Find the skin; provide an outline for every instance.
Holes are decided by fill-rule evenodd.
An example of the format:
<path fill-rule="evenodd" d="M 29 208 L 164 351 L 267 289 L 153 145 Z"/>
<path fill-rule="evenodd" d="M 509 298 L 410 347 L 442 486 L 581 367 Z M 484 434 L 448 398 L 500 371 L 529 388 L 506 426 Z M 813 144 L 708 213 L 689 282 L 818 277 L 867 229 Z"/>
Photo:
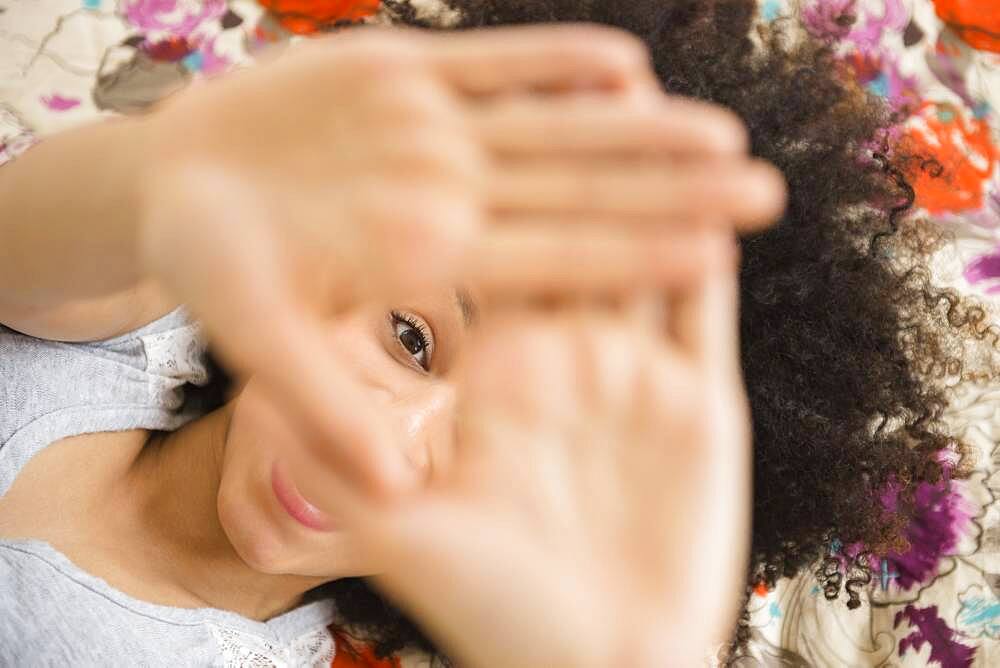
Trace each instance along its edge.
<path fill-rule="evenodd" d="M 307 498 L 322 498 L 309 492 L 329 486 L 332 476 L 323 461 L 299 441 L 287 420 L 273 405 L 253 379 L 240 394 L 229 428 L 229 442 L 240 445 L 228 449 L 223 460 L 223 481 L 219 497 L 219 513 L 228 536 L 241 558 L 255 569 L 266 572 L 292 572 L 323 577 L 373 574 L 380 567 L 376 560 L 348 538 L 349 530 L 336 505 L 323 512 L 333 529 L 329 531 L 308 529 L 291 520 L 285 512 L 268 507 L 266 514 L 283 516 L 274 531 L 261 531 L 261 509 L 247 507 L 247 497 L 274 499 L 271 482 L 272 462 L 278 461 Z M 346 370 L 366 391 L 365 398 L 393 433 L 393 442 L 422 486 L 436 476 L 446 475 L 453 448 L 452 433 L 455 417 L 456 387 L 452 372 L 462 351 L 467 332 L 458 302 L 453 296 L 412 301 L 412 309 L 433 333 L 434 349 L 427 372 L 401 344 L 395 331 L 413 330 L 409 323 L 397 323 L 394 330 L 383 309 L 368 309 L 338 321 L 330 330 L 329 344 L 332 349 L 351 351 Z M 321 470 L 321 475 L 309 476 L 306 472 Z"/>
<path fill-rule="evenodd" d="M 1 231 L 11 262 L 0 262 L 0 322 L 37 336 L 85 341 L 131 329 L 183 301 L 203 319 L 216 350 L 246 384 L 234 402 L 164 438 L 137 433 L 76 437 L 49 447 L 29 464 L 0 504 L 3 535 L 43 538 L 126 593 L 171 605 L 224 607 L 262 620 L 294 606 L 303 591 L 331 578 L 378 573 L 380 584 L 419 617 L 446 648 L 470 665 L 663 665 L 667 657 L 687 663 L 728 628 L 736 611 L 725 604 L 744 570 L 748 495 L 746 418 L 735 358 L 733 229 L 758 226 L 779 212 L 784 190 L 773 169 L 746 159 L 745 135 L 731 117 L 711 107 L 667 100 L 655 87 L 645 52 L 616 31 L 578 26 L 431 37 L 366 31 L 305 47 L 269 65 L 178 95 L 143 122 L 96 126 L 49 140 L 0 174 L 0 196 L 12 202 Z M 53 175 L 99 143 L 115 149 L 104 175 L 125 185 L 111 193 L 83 184 L 38 208 L 25 186 Z M 396 303 L 427 318 L 437 344 L 430 375 L 403 359 L 385 314 Z M 277 460 L 305 497 L 331 516 L 333 531 L 308 531 L 277 506 L 268 479 Z M 661 575 L 714 561 L 718 591 L 696 615 L 679 614 L 676 602 L 689 600 Z M 487 320 L 466 354 L 453 285 L 473 286 Z M 699 507 L 717 530 L 705 538 L 698 522 L 678 521 L 663 490 Z M 643 295 L 669 311 L 669 325 L 620 310 Z M 528 600 L 545 600 L 568 615 L 558 629 Z M 97 228 L 83 234 L 66 226 L 68 202 Z M 529 643 L 497 644 L 496 619 Z M 595 489 L 607 492 L 602 507 L 629 509 L 624 515 L 591 512 Z M 155 157 L 155 179 L 136 159 L 133 149 Z M 595 623 L 605 610 L 620 611 L 621 626 Z M 249 151 L 241 127 L 270 143 Z M 289 107 L 301 111 L 300 124 L 276 122 Z M 507 483 L 518 470 L 527 475 L 512 494 Z M 624 559 L 637 567 L 606 579 Z M 679 561 L 679 544 L 699 558 Z"/>
<path fill-rule="evenodd" d="M 746 157 L 746 133 L 732 115 L 707 105 L 668 99 L 659 89 L 639 40 L 618 31 L 590 26 L 557 26 L 442 36 L 361 30 L 310 43 L 250 70 L 177 94 L 146 118 L 92 126 L 51 138 L 0 173 L 0 196 L 6 204 L 0 247 L 0 321 L 31 335 L 68 340 L 101 338 L 129 330 L 184 302 L 203 320 L 221 358 L 238 375 L 256 375 L 294 420 L 305 440 L 358 444 L 350 449 L 327 448 L 327 456 L 373 494 L 392 495 L 414 482 L 377 421 L 360 400 L 335 355 L 325 354 L 322 319 L 369 298 L 396 300 L 471 283 L 488 299 L 517 299 L 543 290 L 553 296 L 612 293 L 684 283 L 713 255 L 687 233 L 693 226 L 725 230 L 758 226 L 780 212 L 784 186 L 774 169 Z M 60 183 L 60 197 L 36 198 L 34 183 Z M 99 152 L 105 158 L 81 176 L 71 166 Z M 684 186 L 683 198 L 664 183 Z"/>
<path fill-rule="evenodd" d="M 641 308 L 611 309 L 590 306 L 546 311 L 505 311 L 484 319 L 483 332 L 472 339 L 461 378 L 455 463 L 448 478 L 409 497 L 404 505 L 387 509 L 361 502 L 342 506 L 358 510 L 352 525 L 388 566 L 375 580 L 418 618 L 453 657 L 478 666 L 702 666 L 706 653 L 728 637 L 739 604 L 730 594 L 744 579 L 749 534 L 750 454 L 746 403 L 739 377 L 735 264 L 705 274 L 689 288 L 669 292 L 667 322 Z"/>
<path fill-rule="evenodd" d="M 670 326 L 641 308 L 498 309 L 482 314 L 481 331 L 470 333 L 454 294 L 412 303 L 434 334 L 435 354 L 426 373 L 400 342 L 383 309 L 374 307 L 327 323 L 328 346 L 352 351 L 351 378 L 367 388 L 366 400 L 393 429 L 397 446 L 422 483 L 397 503 L 386 504 L 358 494 L 347 476 L 314 457 L 285 416 L 252 379 L 230 404 L 162 437 L 135 432 L 99 440 L 78 436 L 53 445 L 30 463 L 0 504 L 0 536 L 46 539 L 82 567 L 135 598 L 176 607 L 219 607 L 264 620 L 295 607 L 304 591 L 338 577 L 369 575 L 420 619 L 448 650 L 472 666 L 571 665 L 689 665 L 724 637 L 737 611 L 731 592 L 745 569 L 749 516 L 749 436 L 735 343 L 735 268 L 722 266 L 690 288 L 670 295 Z M 325 514 L 332 524 L 322 531 L 305 527 L 282 508 L 269 481 L 274 462 L 282 464 L 307 499 L 317 483 L 340 503 Z M 677 576 L 694 565 L 717 574 L 711 581 Z M 546 606 L 525 606 L 525 600 L 545 601 Z M 547 623 L 558 610 L 560 624 Z"/>
<path fill-rule="evenodd" d="M 344 523 L 321 532 L 301 525 L 280 506 L 270 481 L 274 462 L 284 465 L 294 482 L 296 470 L 324 468 L 324 481 L 334 475 L 292 435 L 286 420 L 262 394 L 259 383 L 251 379 L 232 402 L 172 433 L 154 434 L 139 430 L 125 434 L 75 437 L 54 444 L 31 461 L 0 502 L 0 533 L 6 537 L 45 538 L 83 567 L 138 599 L 180 607 L 219 607 L 263 621 L 292 608 L 307 589 L 338 577 L 372 575 L 376 561 L 359 546 Z M 454 381 L 447 378 L 461 351 L 468 324 L 454 292 L 415 301 L 404 313 L 418 317 L 434 335 L 434 354 L 427 372 L 400 342 L 398 332 L 414 329 L 407 323 L 392 323 L 386 308 L 373 305 L 327 324 L 327 346 L 351 352 L 348 370 L 381 420 L 393 426 L 394 443 L 420 479 L 443 474 L 452 447 L 448 436 L 455 417 Z M 60 507 L 63 512 L 39 515 L 39 508 Z M 66 502 L 55 503 L 51 492 L 56 489 Z M 79 507 L 83 512 L 66 514 L 65 509 Z M 105 545 L 115 545 L 110 558 Z M 70 473 L 76 466 L 87 474 Z"/>

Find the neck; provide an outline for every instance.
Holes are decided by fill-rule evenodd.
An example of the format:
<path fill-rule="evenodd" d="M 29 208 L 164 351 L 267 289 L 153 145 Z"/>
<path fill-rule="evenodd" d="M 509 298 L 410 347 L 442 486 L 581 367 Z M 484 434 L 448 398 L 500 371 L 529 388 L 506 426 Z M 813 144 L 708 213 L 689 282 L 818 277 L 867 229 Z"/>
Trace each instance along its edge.
<path fill-rule="evenodd" d="M 169 597 L 188 602 L 188 606 L 226 609 L 254 619 L 265 620 L 297 606 L 304 592 L 323 582 L 317 579 L 290 575 L 260 573 L 246 565 L 233 548 L 218 518 L 217 501 L 227 434 L 234 403 L 225 406 L 175 431 L 150 438 L 130 470 L 125 487 L 126 502 L 134 509 L 132 535 L 139 537 L 145 552 L 156 555 L 157 577 L 168 583 Z"/>

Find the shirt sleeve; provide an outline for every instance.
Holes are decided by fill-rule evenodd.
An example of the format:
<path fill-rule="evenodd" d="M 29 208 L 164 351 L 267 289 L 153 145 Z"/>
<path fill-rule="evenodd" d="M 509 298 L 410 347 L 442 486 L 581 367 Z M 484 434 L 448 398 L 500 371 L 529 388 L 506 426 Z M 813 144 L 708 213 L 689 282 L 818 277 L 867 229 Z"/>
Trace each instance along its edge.
<path fill-rule="evenodd" d="M 70 343 L 39 339 L 0 326 L 0 496 L 26 461 L 42 448 L 59 439 L 78 434 L 132 429 L 173 430 L 200 415 L 196 402 L 184 402 L 186 392 L 209 381 L 205 343 L 199 323 L 192 319 L 183 305 L 159 319 L 129 333 L 98 342 Z"/>

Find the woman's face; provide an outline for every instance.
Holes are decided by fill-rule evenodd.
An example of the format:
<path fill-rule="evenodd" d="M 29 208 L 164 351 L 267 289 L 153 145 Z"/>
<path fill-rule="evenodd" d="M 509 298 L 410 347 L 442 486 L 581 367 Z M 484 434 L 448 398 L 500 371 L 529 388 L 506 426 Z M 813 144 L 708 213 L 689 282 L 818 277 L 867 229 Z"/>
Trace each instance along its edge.
<path fill-rule="evenodd" d="M 320 511 L 310 504 L 307 484 L 316 485 L 317 473 L 327 467 L 294 436 L 284 419 L 265 398 L 252 378 L 236 399 L 226 443 L 218 501 L 219 520 L 234 548 L 249 566 L 261 572 L 328 578 L 370 575 L 371 563 L 348 531 L 339 526 L 335 509 Z M 472 318 L 470 301 L 453 293 L 395 307 L 372 306 L 361 309 L 329 325 L 329 345 L 363 389 L 382 421 L 392 429 L 404 457 L 426 481 L 449 464 L 455 391 L 448 375 L 456 362 L 466 330 Z"/>

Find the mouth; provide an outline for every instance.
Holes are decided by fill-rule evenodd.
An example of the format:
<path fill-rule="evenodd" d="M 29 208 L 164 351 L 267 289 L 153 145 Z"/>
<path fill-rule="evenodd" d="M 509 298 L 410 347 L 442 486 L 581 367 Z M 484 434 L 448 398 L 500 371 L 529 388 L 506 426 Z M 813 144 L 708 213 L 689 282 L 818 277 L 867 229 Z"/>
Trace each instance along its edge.
<path fill-rule="evenodd" d="M 290 516 L 300 524 L 312 530 L 326 532 L 333 531 L 335 527 L 327 515 L 304 498 L 298 490 L 285 468 L 280 461 L 276 461 L 273 466 L 271 477 L 272 489 L 279 503 L 286 512 Z"/>

